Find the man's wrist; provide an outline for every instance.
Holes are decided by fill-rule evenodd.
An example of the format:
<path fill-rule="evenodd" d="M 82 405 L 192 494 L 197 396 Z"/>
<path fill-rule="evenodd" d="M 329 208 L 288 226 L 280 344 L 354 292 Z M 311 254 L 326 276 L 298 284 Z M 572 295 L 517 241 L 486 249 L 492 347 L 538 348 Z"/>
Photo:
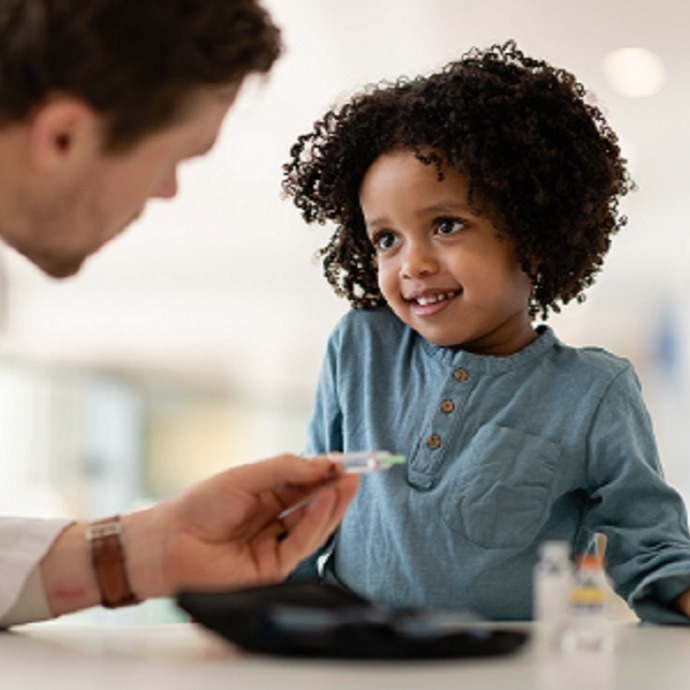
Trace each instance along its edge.
<path fill-rule="evenodd" d="M 57 538 L 42 560 L 40 565 L 46 598 L 52 615 L 56 616 L 99 605 L 102 601 L 102 596 L 93 566 L 88 542 L 86 537 L 88 524 L 75 522 L 68 526 Z M 159 523 L 164 523 L 159 507 L 121 515 L 124 549 L 124 566 L 131 590 L 140 601 L 154 597 L 169 596 L 172 592 L 162 565 L 162 548 L 163 538 Z"/>
<path fill-rule="evenodd" d="M 45 594 L 52 614 L 56 616 L 97 605 L 100 600 L 97 584 L 90 561 L 85 535 L 86 527 L 85 523 L 72 523 L 59 535 L 42 560 L 40 565 Z"/>
<path fill-rule="evenodd" d="M 130 513 L 120 516 L 126 545 L 126 556 L 127 572 L 132 591 L 142 600 L 152 598 L 169 596 L 171 592 L 167 582 L 165 570 L 162 561 L 162 545 L 164 540 L 159 526 L 158 513 L 160 508 L 156 507 Z"/>

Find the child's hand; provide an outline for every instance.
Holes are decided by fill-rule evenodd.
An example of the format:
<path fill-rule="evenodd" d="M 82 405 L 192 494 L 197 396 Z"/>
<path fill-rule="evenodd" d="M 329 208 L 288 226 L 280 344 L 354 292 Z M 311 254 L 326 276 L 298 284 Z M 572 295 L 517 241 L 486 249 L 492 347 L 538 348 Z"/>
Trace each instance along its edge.
<path fill-rule="evenodd" d="M 683 614 L 688 617 L 690 617 L 690 589 L 684 592 L 676 598 L 673 602 L 674 607 Z"/>

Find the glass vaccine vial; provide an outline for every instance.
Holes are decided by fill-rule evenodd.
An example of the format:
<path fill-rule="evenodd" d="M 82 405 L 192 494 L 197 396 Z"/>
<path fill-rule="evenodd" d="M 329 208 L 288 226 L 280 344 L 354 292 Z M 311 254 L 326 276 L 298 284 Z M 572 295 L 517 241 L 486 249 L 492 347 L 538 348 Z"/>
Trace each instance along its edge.
<path fill-rule="evenodd" d="M 533 615 L 536 625 L 536 643 L 543 651 L 560 649 L 561 640 L 569 622 L 571 594 L 574 583 L 574 572 L 570 544 L 565 541 L 546 541 L 539 546 L 539 559 L 533 571 Z"/>
<path fill-rule="evenodd" d="M 602 556 L 594 553 L 587 553 L 579 558 L 575 572 L 575 580 L 570 596 L 568 625 L 563 636 L 562 648 L 567 651 L 576 650 L 585 651 L 607 651 L 613 648 L 613 630 L 611 618 L 611 591 Z"/>

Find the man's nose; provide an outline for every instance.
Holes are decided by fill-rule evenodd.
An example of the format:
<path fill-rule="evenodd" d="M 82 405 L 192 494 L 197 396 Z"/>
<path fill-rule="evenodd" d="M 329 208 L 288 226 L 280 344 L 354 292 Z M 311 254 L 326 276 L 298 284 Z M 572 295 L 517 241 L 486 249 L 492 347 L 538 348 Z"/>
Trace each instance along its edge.
<path fill-rule="evenodd" d="M 178 191 L 178 185 L 176 172 L 173 172 L 164 179 L 160 184 L 152 195 L 152 197 L 157 198 L 169 199 L 175 197 Z"/>

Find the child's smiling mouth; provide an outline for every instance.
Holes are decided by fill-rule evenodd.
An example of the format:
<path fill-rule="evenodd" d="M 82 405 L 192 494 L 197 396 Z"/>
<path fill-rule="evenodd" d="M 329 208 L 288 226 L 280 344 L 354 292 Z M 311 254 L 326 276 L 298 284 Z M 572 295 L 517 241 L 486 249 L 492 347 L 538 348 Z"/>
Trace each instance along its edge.
<path fill-rule="evenodd" d="M 410 300 L 422 306 L 425 306 L 452 299 L 461 291 L 457 290 L 454 291 L 429 295 L 423 295 Z"/>
<path fill-rule="evenodd" d="M 450 291 L 428 292 L 412 295 L 406 298 L 410 305 L 414 313 L 418 316 L 431 316 L 445 309 L 454 298 L 461 294 L 462 290 L 459 289 Z"/>

